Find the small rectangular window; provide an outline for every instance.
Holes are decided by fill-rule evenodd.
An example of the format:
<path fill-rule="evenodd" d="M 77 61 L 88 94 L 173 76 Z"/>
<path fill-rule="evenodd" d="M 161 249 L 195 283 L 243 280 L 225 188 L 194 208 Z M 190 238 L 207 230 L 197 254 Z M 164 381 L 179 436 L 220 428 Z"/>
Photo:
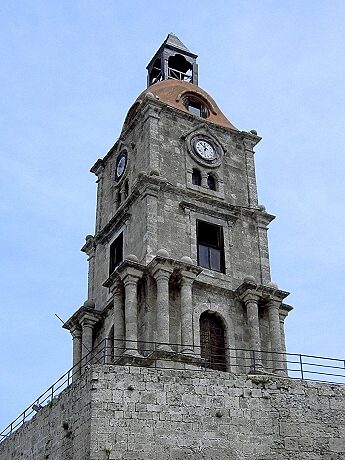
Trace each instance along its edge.
<path fill-rule="evenodd" d="M 110 254 L 109 273 L 111 274 L 120 263 L 122 262 L 123 258 L 123 233 L 121 233 L 114 241 L 110 246 Z"/>
<path fill-rule="evenodd" d="M 197 242 L 198 264 L 199 266 L 224 273 L 224 252 L 223 231 L 222 227 L 202 221 L 197 221 Z"/>

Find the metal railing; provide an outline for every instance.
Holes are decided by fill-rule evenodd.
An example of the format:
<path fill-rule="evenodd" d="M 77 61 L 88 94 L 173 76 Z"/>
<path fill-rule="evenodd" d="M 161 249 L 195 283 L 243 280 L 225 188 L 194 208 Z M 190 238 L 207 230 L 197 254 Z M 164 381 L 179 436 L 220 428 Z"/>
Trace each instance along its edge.
<path fill-rule="evenodd" d="M 170 79 L 179 80 L 188 82 L 192 82 L 192 75 L 190 74 L 185 73 L 175 69 L 168 67 L 168 71 L 167 78 Z M 162 81 L 163 77 L 162 70 L 156 67 L 153 70 L 157 71 L 155 76 L 151 78 L 150 83 L 153 84 L 158 83 L 156 82 Z"/>
<path fill-rule="evenodd" d="M 52 404 L 54 399 L 86 370 L 89 365 L 98 364 L 126 365 L 181 370 L 187 370 L 206 372 L 211 370 L 228 371 L 237 374 L 259 373 L 270 375 L 274 374 L 274 367 L 280 369 L 280 375 L 290 378 L 340 384 L 345 384 L 345 360 L 341 359 L 292 353 L 281 353 L 262 351 L 256 351 L 243 348 L 236 348 L 210 347 L 206 349 L 200 346 L 140 341 L 129 341 L 104 339 L 79 362 L 70 369 L 42 394 L 0 433 L 0 443 L 46 405 Z M 260 360 L 257 355 L 261 355 Z"/>
<path fill-rule="evenodd" d="M 168 79 L 172 79 L 185 81 L 190 82 L 192 81 L 192 75 L 188 74 L 185 73 L 175 69 L 168 67 Z"/>

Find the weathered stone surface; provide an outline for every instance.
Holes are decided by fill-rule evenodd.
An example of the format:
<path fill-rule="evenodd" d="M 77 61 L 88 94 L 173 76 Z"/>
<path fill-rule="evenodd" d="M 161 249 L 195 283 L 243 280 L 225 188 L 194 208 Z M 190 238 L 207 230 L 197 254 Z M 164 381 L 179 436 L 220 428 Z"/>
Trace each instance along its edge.
<path fill-rule="evenodd" d="M 124 460 L 128 459 L 157 460 L 198 459 L 247 460 L 340 460 L 345 458 L 345 388 L 339 385 L 320 383 L 312 383 L 276 377 L 265 377 L 264 381 L 253 378 L 215 371 L 184 371 L 102 365 L 93 367 L 55 400 L 44 408 L 31 420 L 0 445 L 0 460 L 55 460 Z"/>

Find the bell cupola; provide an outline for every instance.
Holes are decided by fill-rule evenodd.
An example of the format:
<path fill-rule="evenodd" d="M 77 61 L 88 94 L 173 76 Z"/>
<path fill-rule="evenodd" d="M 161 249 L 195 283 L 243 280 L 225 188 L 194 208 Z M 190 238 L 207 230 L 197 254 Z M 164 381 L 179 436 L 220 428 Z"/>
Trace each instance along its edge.
<path fill-rule="evenodd" d="M 160 81 L 171 79 L 184 81 L 196 84 L 198 84 L 198 66 L 196 62 L 197 55 L 188 50 L 188 49 L 179 39 L 176 35 L 170 33 L 162 44 L 149 63 L 147 67 L 148 72 L 147 83 L 148 87 Z"/>

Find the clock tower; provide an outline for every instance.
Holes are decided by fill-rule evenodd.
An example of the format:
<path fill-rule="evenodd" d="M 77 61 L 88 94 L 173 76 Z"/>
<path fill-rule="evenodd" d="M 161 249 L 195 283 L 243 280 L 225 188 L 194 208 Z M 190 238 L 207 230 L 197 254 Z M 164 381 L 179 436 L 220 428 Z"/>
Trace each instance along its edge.
<path fill-rule="evenodd" d="M 283 303 L 288 294 L 271 281 L 267 237 L 267 227 L 274 217 L 258 204 L 254 162 L 254 148 L 261 139 L 254 130 L 248 132 L 237 129 L 222 112 L 212 97 L 198 85 L 197 55 L 193 53 L 173 34 L 169 34 L 148 65 L 147 88 L 140 94 L 127 113 L 119 138 L 104 158 L 98 159 L 91 169 L 97 178 L 97 203 L 95 233 L 87 236 L 82 251 L 88 255 L 88 299 L 63 326 L 71 331 L 73 339 L 73 359 L 77 377 L 82 371 L 88 354 L 106 343 L 107 363 L 134 364 L 151 367 L 157 360 L 169 360 L 170 366 L 178 368 L 205 366 L 209 368 L 240 373 L 252 371 L 285 374 L 286 370 L 283 354 L 285 350 L 284 321 L 291 307 Z"/>

